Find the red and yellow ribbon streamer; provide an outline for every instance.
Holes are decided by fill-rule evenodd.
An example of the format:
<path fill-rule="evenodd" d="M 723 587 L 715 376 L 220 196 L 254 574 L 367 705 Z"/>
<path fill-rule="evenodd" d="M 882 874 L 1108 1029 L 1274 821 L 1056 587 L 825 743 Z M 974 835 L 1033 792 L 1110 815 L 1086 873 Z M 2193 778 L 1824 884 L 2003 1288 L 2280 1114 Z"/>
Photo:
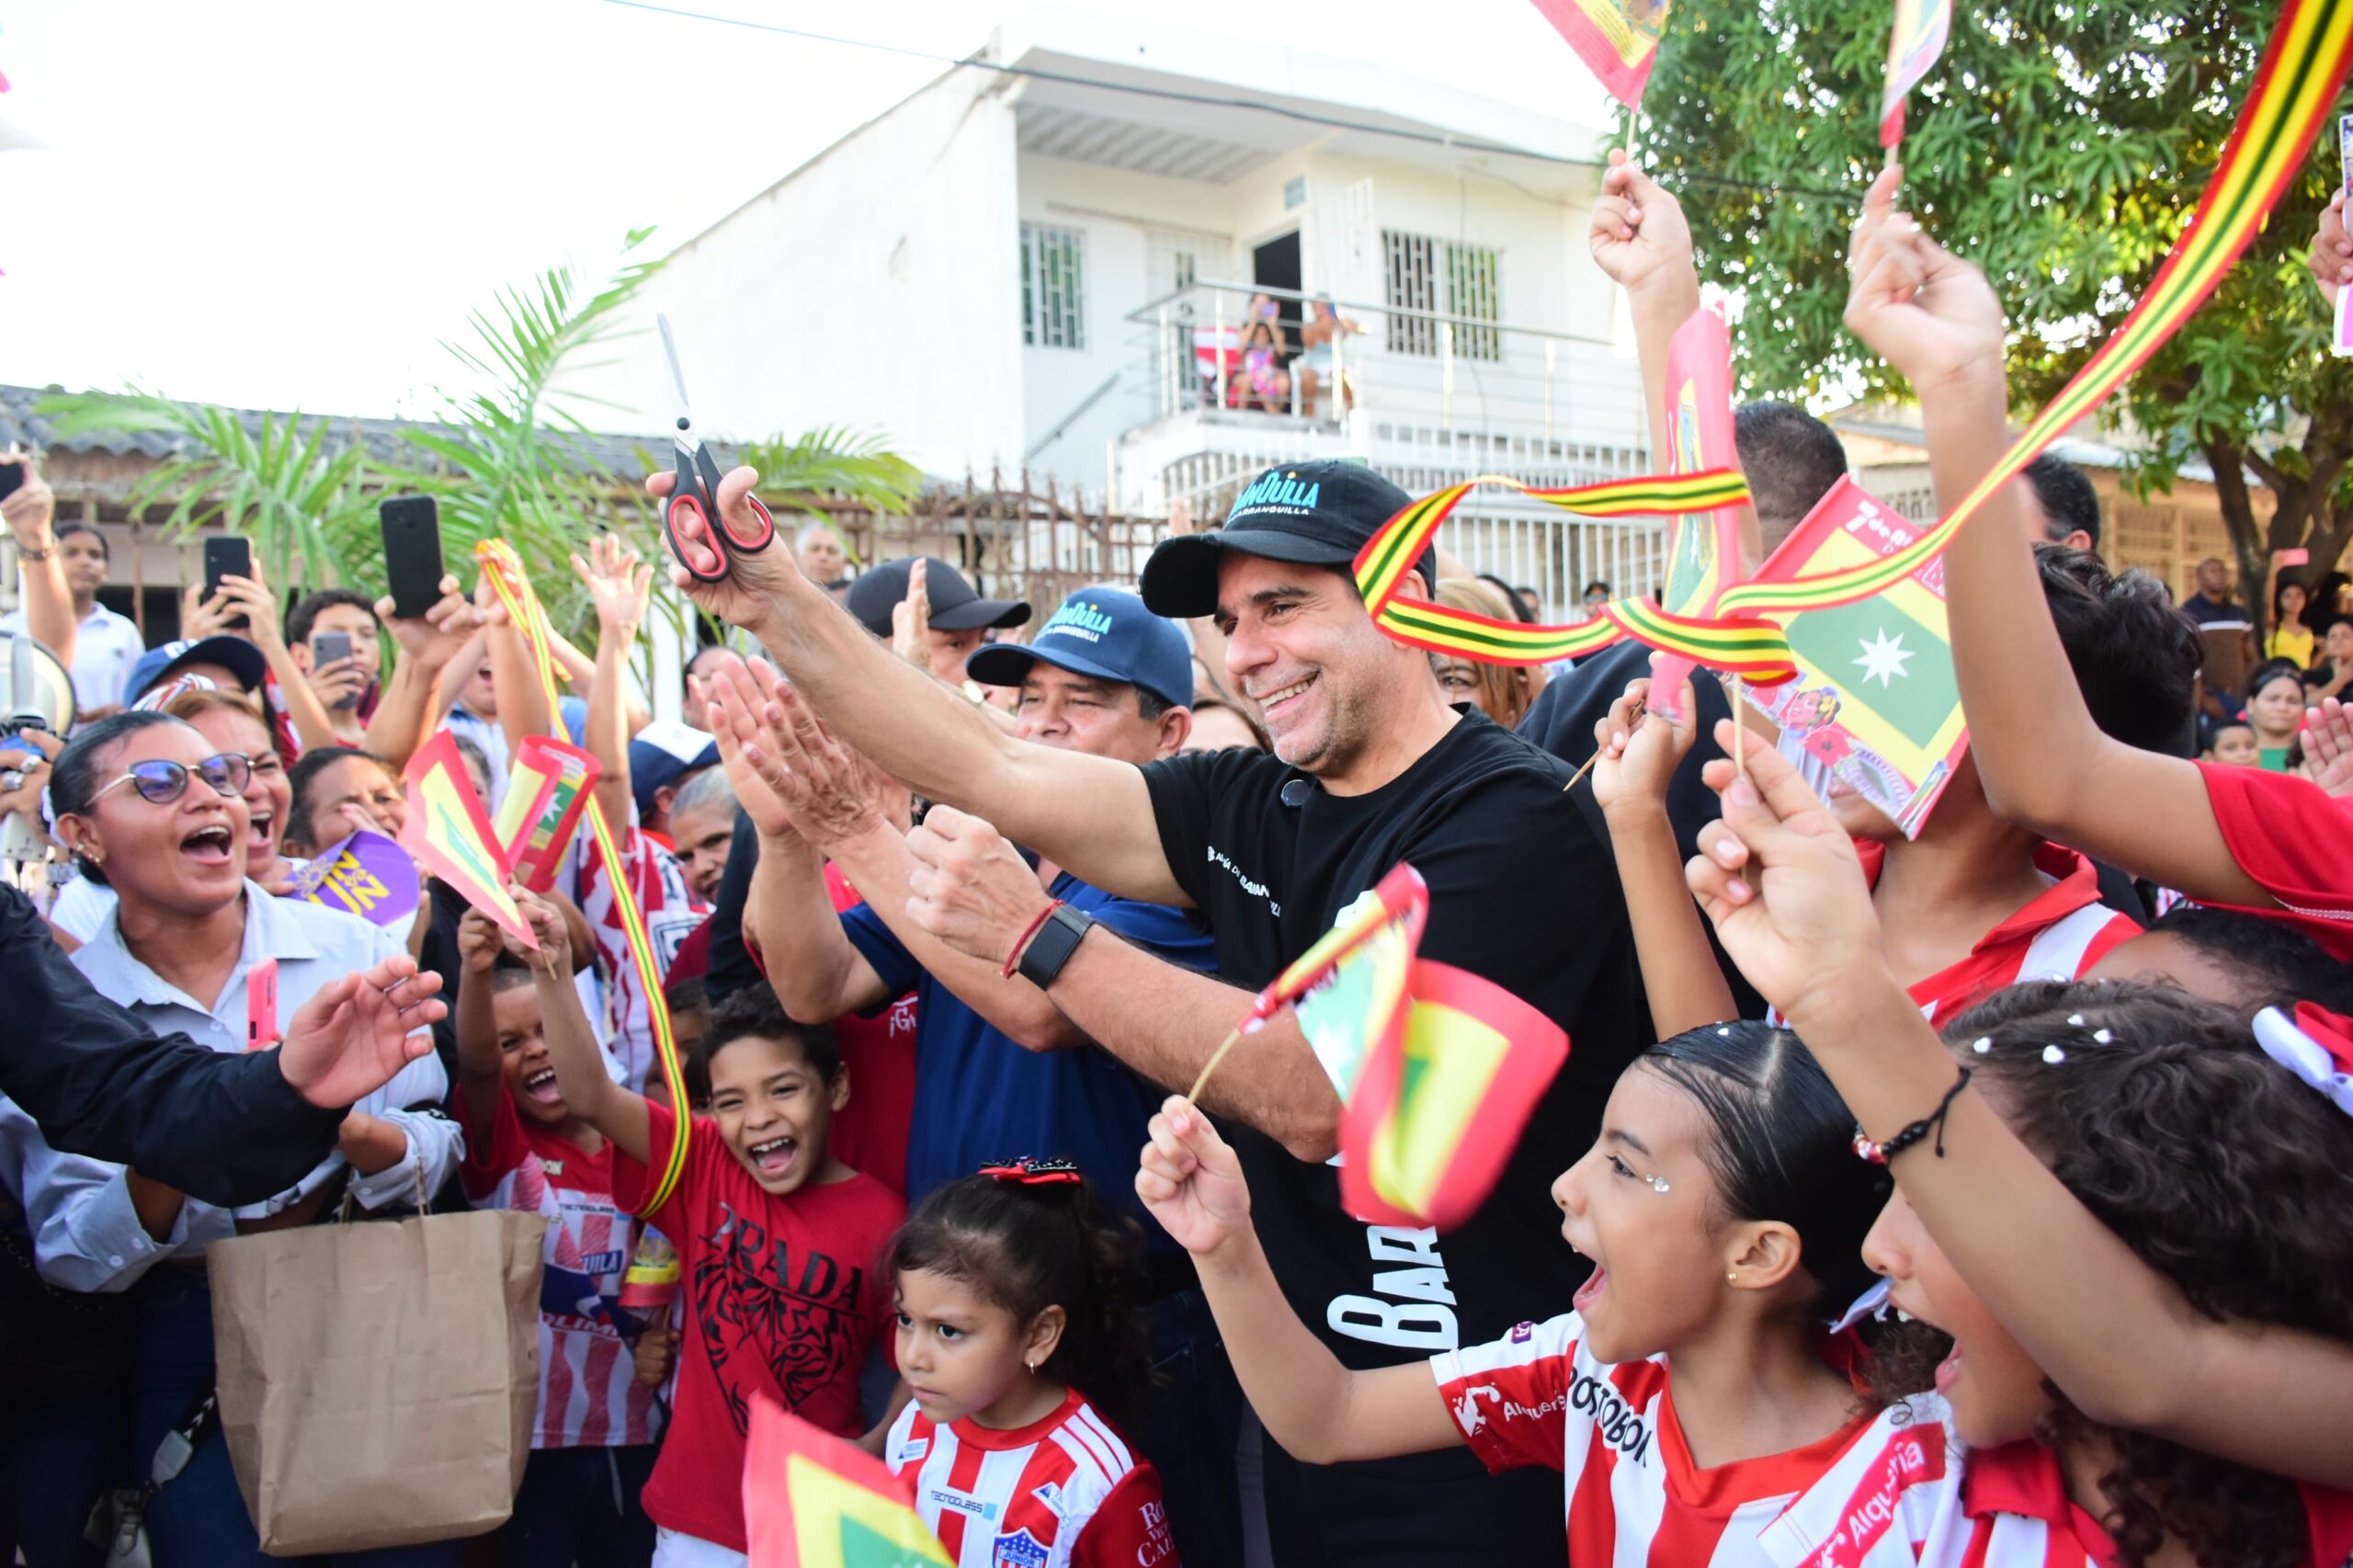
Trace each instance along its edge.
<path fill-rule="evenodd" d="M 1567 488 L 1535 488 L 1500 475 L 1484 475 L 1420 498 L 1397 513 L 1359 552 L 1353 564 L 1358 585 L 1379 625 L 1395 640 L 1431 651 L 1499 664 L 1537 665 L 1588 654 L 1627 637 L 1768 686 L 1789 678 L 1795 671 L 1780 628 L 1755 617 L 1694 618 L 1674 615 L 1646 598 L 1611 602 L 1593 621 L 1548 627 L 1504 621 L 1398 595 L 1401 583 L 1435 532 L 1470 491 L 1481 484 L 1501 484 L 1556 506 L 1588 517 L 1670 516 L 1701 513 L 1748 501 L 1747 486 L 1736 470 L 1718 469 L 1677 475 L 1646 476 Z"/>
<path fill-rule="evenodd" d="M 664 994 L 663 977 L 621 851 L 601 805 L 592 795 L 585 812 L 623 928 L 641 989 L 646 997 L 660 1070 L 675 1108 L 690 1105 Z M 488 540 L 476 545 L 476 557 L 529 650 L 554 724 L 561 726 L 560 696 L 545 612 L 514 549 L 503 540 Z M 681 1113 L 665 1166 L 638 1213 L 651 1215 L 666 1201 L 683 1173 L 691 1119 Z"/>
<path fill-rule="evenodd" d="M 1723 588 L 1713 618 L 1671 616 L 1647 598 L 1614 601 L 1595 620 L 1574 626 L 1521 626 L 1394 597 L 1398 583 L 1463 495 L 1479 483 L 1499 483 L 1585 516 L 1681 515 L 1747 499 L 1746 486 L 1730 471 L 1621 481 L 1565 490 L 1544 490 L 1491 474 L 1418 498 L 1388 522 L 1355 560 L 1356 579 L 1376 620 L 1392 637 L 1417 647 L 1492 663 L 1530 665 L 1586 654 L 1625 637 L 1768 686 L 1794 674 L 1780 629 L 1761 618 L 1849 603 L 1880 593 L 1933 560 L 1996 491 L 2117 389 L 2201 306 L 2253 238 L 2321 131 L 2353 61 L 2353 5 L 2340 0 L 2289 0 L 2277 23 L 2247 101 L 2201 201 L 2145 293 L 2101 349 L 2052 402 L 1949 516 L 1901 551 L 1843 571 L 1784 582 L 1748 581 Z M 1710 482 L 1724 488 L 1704 497 L 1698 493 Z"/>
<path fill-rule="evenodd" d="M 1868 597 L 1904 579 L 1940 553 L 1987 499 L 2081 418 L 2088 415 L 2158 349 L 2204 302 L 2259 230 L 2270 208 L 2300 169 L 2332 109 L 2353 57 L 2353 6 L 2337 0 L 2290 0 L 2280 15 L 2245 106 L 2200 203 L 2143 296 L 2099 351 L 2051 403 L 1949 517 L 1900 551 L 1842 572 L 1785 583 L 1751 582 L 1725 589 L 1718 603 L 1724 613 L 1755 615 L 1824 608 Z"/>

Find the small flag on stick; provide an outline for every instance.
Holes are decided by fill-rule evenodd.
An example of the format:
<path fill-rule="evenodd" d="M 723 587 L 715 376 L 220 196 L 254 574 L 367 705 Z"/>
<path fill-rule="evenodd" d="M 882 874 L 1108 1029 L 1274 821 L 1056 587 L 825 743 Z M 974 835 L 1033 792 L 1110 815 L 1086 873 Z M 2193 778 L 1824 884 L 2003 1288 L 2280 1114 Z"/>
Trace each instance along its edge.
<path fill-rule="evenodd" d="M 786 1411 L 772 1400 L 761 1397 L 754 1403 L 744 1473 L 743 1487 L 750 1568 L 954 1568 L 954 1562 L 911 1504 L 906 1490 L 880 1460 Z"/>
<path fill-rule="evenodd" d="M 473 788 L 450 733 L 444 731 L 415 754 L 407 768 L 408 809 L 398 842 L 420 865 L 460 892 L 470 905 L 485 913 L 521 945 L 536 950 L 537 938 L 506 889 L 502 860 L 487 814 Z"/>
<path fill-rule="evenodd" d="M 1668 7 L 1666 0 L 1535 0 L 1536 7 L 1561 34 L 1612 96 L 1631 109 L 1639 106 L 1662 37 Z"/>
<path fill-rule="evenodd" d="M 1907 95 L 1928 73 L 1945 47 L 1949 33 L 1950 0 L 1896 0 L 1881 108 L 1880 141 L 1883 148 L 1893 149 L 1902 142 L 1904 131 Z"/>

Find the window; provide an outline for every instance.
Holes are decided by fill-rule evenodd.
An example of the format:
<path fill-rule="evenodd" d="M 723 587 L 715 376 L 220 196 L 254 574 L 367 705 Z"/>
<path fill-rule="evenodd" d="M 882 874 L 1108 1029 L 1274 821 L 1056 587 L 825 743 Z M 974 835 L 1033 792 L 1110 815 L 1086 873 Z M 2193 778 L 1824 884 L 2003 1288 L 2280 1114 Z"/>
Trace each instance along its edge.
<path fill-rule="evenodd" d="M 1500 322 L 1499 252 L 1490 247 L 1465 244 L 1385 229 L 1382 233 L 1386 267 L 1386 303 L 1393 310 L 1413 310 L 1492 322 Z M 1387 321 L 1386 345 L 1393 352 L 1434 357 L 1439 350 L 1440 324 L 1427 319 L 1392 314 Z M 1502 358 L 1499 332 L 1495 327 L 1455 324 L 1453 352 L 1461 357 L 1494 361 Z"/>
<path fill-rule="evenodd" d="M 1022 251 L 1021 274 L 1023 337 L 1024 345 L 1084 350 L 1085 347 L 1085 251 L 1083 232 L 1069 228 L 1025 223 L 1021 227 Z"/>

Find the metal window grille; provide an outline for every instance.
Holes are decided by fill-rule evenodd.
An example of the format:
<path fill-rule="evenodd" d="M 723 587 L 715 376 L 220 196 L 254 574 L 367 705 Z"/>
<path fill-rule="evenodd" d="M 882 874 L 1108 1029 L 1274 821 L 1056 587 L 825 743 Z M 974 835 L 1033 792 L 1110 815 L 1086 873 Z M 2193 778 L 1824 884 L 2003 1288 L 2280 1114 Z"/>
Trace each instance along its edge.
<path fill-rule="evenodd" d="M 1022 254 L 1021 267 L 1023 342 L 1029 346 L 1085 350 L 1085 235 L 1080 230 L 1025 222 L 1021 227 Z"/>
<path fill-rule="evenodd" d="M 1385 229 L 1382 233 L 1386 268 L 1386 303 L 1393 310 L 1416 310 L 1492 322 L 1501 321 L 1499 252 L 1490 247 L 1465 244 Z M 1438 323 L 1392 314 L 1387 321 L 1386 344 L 1391 351 L 1434 357 L 1438 351 L 1440 330 Z M 1501 334 L 1494 327 L 1457 325 L 1453 351 L 1461 358 L 1495 361 L 1502 359 Z"/>

